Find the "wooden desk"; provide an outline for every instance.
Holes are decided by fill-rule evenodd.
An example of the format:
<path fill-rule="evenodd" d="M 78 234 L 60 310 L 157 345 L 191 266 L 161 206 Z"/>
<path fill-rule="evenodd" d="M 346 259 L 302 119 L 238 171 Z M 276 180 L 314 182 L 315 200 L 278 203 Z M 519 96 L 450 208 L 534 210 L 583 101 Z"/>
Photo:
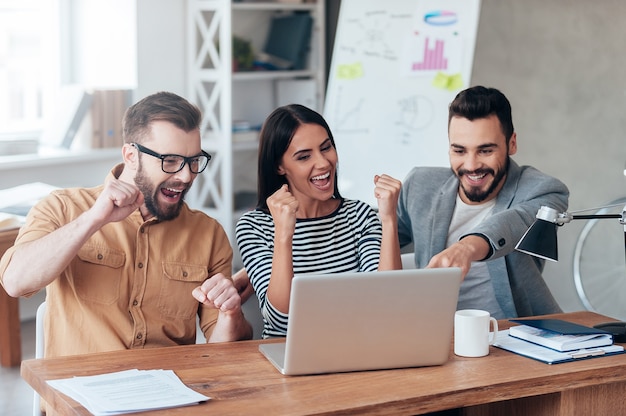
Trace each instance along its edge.
<path fill-rule="evenodd" d="M 61 358 L 22 361 L 21 376 L 63 415 L 89 415 L 87 411 L 75 402 L 47 385 L 46 380 L 82 375 L 91 375 L 128 369 L 172 369 L 189 386 L 213 399 L 197 406 L 158 411 L 158 415 L 257 414 L 268 415 L 291 414 L 337 414 L 410 415 L 462 407 L 464 415 L 583 415 L 626 414 L 626 354 L 554 365 L 549 365 L 492 347 L 489 356 L 480 358 L 465 358 L 454 356 L 451 349 L 450 361 L 443 366 L 308 376 L 282 376 L 258 351 L 258 343 L 274 341 L 248 341 L 242 342 L 113 352 Z M 588 311 L 554 316 L 591 326 L 609 319 Z M 501 321 L 502 328 L 508 327 L 508 322 Z"/>
<path fill-rule="evenodd" d="M 21 335 L 19 311 L 19 299 L 10 297 L 0 285 L 0 364 L 4 367 L 18 366 L 21 361 Z M 0 232 L 0 258 L 8 248 L 12 246 L 18 233 L 18 229 Z"/>

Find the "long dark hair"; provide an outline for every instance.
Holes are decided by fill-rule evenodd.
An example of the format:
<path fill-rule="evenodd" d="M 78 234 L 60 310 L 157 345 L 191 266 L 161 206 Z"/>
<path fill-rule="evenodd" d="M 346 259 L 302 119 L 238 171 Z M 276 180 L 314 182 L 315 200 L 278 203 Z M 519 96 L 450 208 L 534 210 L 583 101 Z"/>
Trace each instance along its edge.
<path fill-rule="evenodd" d="M 333 136 L 327 123 L 320 114 L 311 109 L 299 104 L 290 104 L 276 109 L 267 117 L 260 132 L 258 160 L 258 195 L 257 208 L 268 213 L 267 199 L 283 185 L 287 183 L 286 177 L 277 173 L 283 156 L 287 150 L 297 129 L 303 124 L 316 124 L 322 126 L 326 131 L 333 147 L 336 148 Z M 333 197 L 341 198 L 338 188 L 336 171 L 335 176 Z"/>

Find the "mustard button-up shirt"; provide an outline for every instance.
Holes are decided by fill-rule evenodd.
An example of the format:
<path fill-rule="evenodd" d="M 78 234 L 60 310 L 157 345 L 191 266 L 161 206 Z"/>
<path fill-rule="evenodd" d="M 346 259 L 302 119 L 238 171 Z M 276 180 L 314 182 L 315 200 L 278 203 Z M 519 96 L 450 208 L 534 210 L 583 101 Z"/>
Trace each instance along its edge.
<path fill-rule="evenodd" d="M 196 343 L 196 316 L 207 340 L 217 320 L 217 311 L 199 304 L 191 295 L 192 289 L 217 272 L 231 276 L 232 250 L 225 232 L 216 220 L 199 211 L 192 210 L 185 204 L 178 217 L 170 221 L 144 220 L 138 210 L 122 221 L 107 224 L 92 236 L 79 251 L 65 271 L 46 288 L 47 315 L 44 324 L 46 337 L 45 350 L 46 357 L 135 348 L 157 347 Z M 93 205 L 104 187 L 79 188 L 56 191 L 32 208 L 25 225 L 20 231 L 14 247 L 8 250 L 0 266 L 0 275 L 4 272 L 14 249 L 22 243 L 38 239 L 75 219 Z M 117 177 L 123 166 L 119 165 L 110 173 Z"/>

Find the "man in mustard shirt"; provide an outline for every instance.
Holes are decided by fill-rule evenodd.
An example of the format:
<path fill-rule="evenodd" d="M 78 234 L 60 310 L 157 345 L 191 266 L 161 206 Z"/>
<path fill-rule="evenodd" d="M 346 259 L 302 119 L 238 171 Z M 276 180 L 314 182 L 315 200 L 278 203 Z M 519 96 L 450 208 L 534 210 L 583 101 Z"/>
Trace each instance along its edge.
<path fill-rule="evenodd" d="M 198 108 L 176 94 L 161 92 L 144 98 L 127 110 L 123 123 L 123 163 L 115 166 L 102 185 L 94 188 L 80 188 L 55 191 L 32 209 L 13 247 L 7 251 L 0 262 L 0 280 L 10 296 L 29 296 L 46 287 L 47 314 L 44 320 L 46 357 L 125 349 L 169 346 L 196 343 L 196 316 L 208 342 L 232 341 L 251 338 L 252 331 L 241 310 L 241 300 L 231 280 L 232 249 L 224 231 L 217 221 L 201 212 L 189 208 L 183 199 L 197 175 L 205 169 L 211 157 L 201 149 L 200 125 L 201 114 Z M 192 295 L 192 290 L 205 281 L 210 288 L 202 305 Z"/>

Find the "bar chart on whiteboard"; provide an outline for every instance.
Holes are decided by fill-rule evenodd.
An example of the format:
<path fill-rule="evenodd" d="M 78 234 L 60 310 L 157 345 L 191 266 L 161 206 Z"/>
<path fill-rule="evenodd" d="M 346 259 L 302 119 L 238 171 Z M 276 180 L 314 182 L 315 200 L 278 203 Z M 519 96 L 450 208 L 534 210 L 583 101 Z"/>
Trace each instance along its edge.
<path fill-rule="evenodd" d="M 460 57 L 458 53 L 454 55 L 450 55 L 449 50 L 458 50 L 459 46 L 451 46 L 454 42 L 454 38 L 447 41 L 440 39 L 428 37 L 423 37 L 423 42 L 418 43 L 414 49 L 418 58 L 413 61 L 410 69 L 413 71 L 451 71 L 458 72 L 460 68 Z"/>
<path fill-rule="evenodd" d="M 374 205 L 372 179 L 375 174 L 387 173 L 402 180 L 414 165 L 448 166 L 447 144 L 447 110 L 449 104 L 457 93 L 470 85 L 480 0 L 342 0 L 338 21 L 324 109 L 324 115 L 334 135 L 339 157 L 339 187 L 344 197 L 360 199 Z"/>

